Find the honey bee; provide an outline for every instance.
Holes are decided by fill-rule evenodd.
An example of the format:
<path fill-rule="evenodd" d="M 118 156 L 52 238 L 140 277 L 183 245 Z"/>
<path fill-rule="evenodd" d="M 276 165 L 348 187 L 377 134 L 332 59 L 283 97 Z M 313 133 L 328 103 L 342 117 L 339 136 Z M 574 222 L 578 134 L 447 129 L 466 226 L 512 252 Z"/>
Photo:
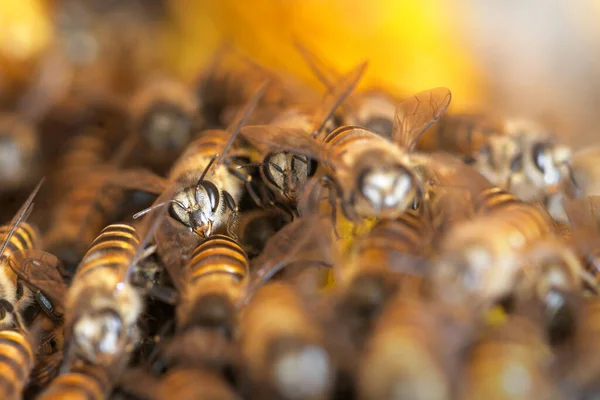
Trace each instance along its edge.
<path fill-rule="evenodd" d="M 139 241 L 135 228 L 124 224 L 114 224 L 106 227 L 94 241 L 78 267 L 66 297 L 65 333 L 68 343 L 68 353 L 97 365 L 109 365 L 115 358 L 125 352 L 126 347 L 132 344 L 137 319 L 142 310 L 142 301 L 140 292 L 127 282 L 123 282 L 124 270 L 128 268 L 138 249 Z"/>
<path fill-rule="evenodd" d="M 365 399 L 393 398 L 398 399 L 448 399 L 453 398 L 456 388 L 453 382 L 457 381 L 458 356 L 466 346 L 470 331 L 470 325 L 465 321 L 448 319 L 443 323 L 438 305 L 398 294 L 387 305 L 378 319 L 373 334 L 369 337 L 357 374 L 358 398 Z"/>
<path fill-rule="evenodd" d="M 42 145 L 38 125 L 47 112 L 58 100 L 64 93 L 64 86 L 68 78 L 62 70 L 63 65 L 53 52 L 43 56 L 38 74 L 31 86 L 21 95 L 12 108 L 0 112 L 0 179 L 2 191 L 10 191 L 22 189 L 28 186 L 40 177 L 42 166 Z"/>
<path fill-rule="evenodd" d="M 27 381 L 35 362 L 35 347 L 28 335 L 21 331 L 15 330 L 4 329 L 0 331 L 0 352 L 2 359 L 0 366 L 2 383 L 0 385 L 0 393 L 4 399 L 13 400 L 21 399 L 21 394 L 26 385 Z"/>
<path fill-rule="evenodd" d="M 305 155 L 287 151 L 282 151 L 269 145 L 265 146 L 261 141 L 254 140 L 250 137 L 251 142 L 260 149 L 264 157 L 260 163 L 249 164 L 249 166 L 258 166 L 262 180 L 275 196 L 280 208 L 287 206 L 296 207 L 299 196 L 308 179 L 314 172 L 314 166 L 310 158 Z M 331 94 L 325 97 L 323 102 L 315 111 L 314 107 L 292 106 L 278 111 L 273 117 L 265 118 L 264 122 L 283 131 L 292 130 L 298 130 L 306 136 L 313 135 L 329 128 L 329 121 L 335 111 L 350 94 L 364 73 L 367 63 L 362 63 L 357 67 L 334 88 Z"/>
<path fill-rule="evenodd" d="M 111 141 L 104 129 L 97 127 L 88 127 L 85 132 L 72 138 L 62 156 L 53 179 L 55 184 L 54 191 L 61 195 L 56 200 L 50 216 L 50 225 L 43 238 L 43 247 L 60 258 L 72 273 L 90 244 L 103 227 L 112 222 L 118 217 L 123 203 L 126 198 L 126 191 L 133 180 L 131 175 L 138 176 L 137 170 L 119 170 L 119 165 L 130 150 L 131 142 L 126 138 L 114 152 L 115 157 L 107 160 L 107 156 L 111 149 Z M 114 175 L 118 175 L 121 182 L 113 181 Z"/>
<path fill-rule="evenodd" d="M 486 301 L 500 298 L 510 291 L 518 268 L 520 258 L 531 245 L 541 240 L 551 237 L 554 233 L 554 226 L 549 216 L 536 205 L 518 203 L 458 224 L 448 231 L 440 245 L 440 262 L 434 273 L 434 281 L 445 286 L 456 284 L 464 288 L 457 291 L 473 294 Z M 453 297 L 457 292 L 447 290 L 439 293 L 443 296 Z"/>
<path fill-rule="evenodd" d="M 341 107 L 341 112 L 337 115 L 341 126 L 359 126 L 387 138 L 391 138 L 393 128 L 396 105 L 400 102 L 387 91 L 377 89 L 364 91 L 352 93 Z M 296 46 L 309 67 L 322 84 L 331 92 L 335 89 L 333 84 L 342 76 L 339 72 L 326 65 L 304 46 L 296 41 Z"/>
<path fill-rule="evenodd" d="M 106 367 L 126 356 L 137 341 L 137 323 L 143 307 L 142 290 L 132 285 L 132 277 L 139 262 L 147 256 L 146 244 L 152 238 L 165 215 L 166 205 L 158 209 L 156 216 L 148 221 L 142 229 L 144 233 L 140 242 L 136 228 L 127 224 L 112 224 L 104 228 L 92 244 L 78 267 L 65 299 L 65 335 L 67 343 L 66 360 L 67 366 L 80 360 L 99 366 Z M 170 196 L 171 192 L 166 192 L 160 199 Z"/>
<path fill-rule="evenodd" d="M 249 102 L 262 82 L 269 80 L 270 84 L 258 105 L 256 114 L 249 120 L 262 120 L 265 114 L 270 117 L 283 109 L 304 105 L 308 106 L 319 101 L 313 92 L 290 77 L 282 75 L 270 70 L 237 51 L 228 43 L 224 43 L 217 50 L 200 78 L 198 96 L 201 100 L 201 113 L 205 118 L 205 125 L 211 128 L 215 127 L 221 128 L 231 124 L 240 108 Z"/>
<path fill-rule="evenodd" d="M 393 135 L 396 146 L 380 136 L 363 128 L 355 127 L 340 127 L 324 135 L 323 139 L 317 139 L 298 129 L 285 129 L 272 125 L 245 126 L 241 133 L 251 141 L 266 143 L 277 148 L 299 153 L 318 160 L 325 170 L 325 176 L 320 179 L 318 187 L 327 186 L 335 190 L 341 199 L 341 210 L 348 220 L 355 222 L 364 218 L 375 217 L 393 219 L 413 204 L 420 190 L 420 183 L 412 170 L 408 151 L 412 150 L 417 139 L 429 126 L 439 119 L 449 104 L 451 96 L 449 90 L 444 88 L 436 88 L 415 95 L 398 106 L 397 110 Z M 330 196 L 330 202 L 335 214 L 335 196 Z"/>
<path fill-rule="evenodd" d="M 72 87 L 75 91 L 92 87 L 100 91 L 119 93 L 128 93 L 136 87 L 149 70 L 157 69 L 159 60 L 156 46 L 166 10 L 160 11 L 149 5 L 156 2 L 130 1 L 118 4 L 102 4 L 92 1 L 69 0 L 60 3 L 55 9 L 54 31 L 54 48 L 61 56 L 66 64 L 65 68 L 72 76 Z"/>
<path fill-rule="evenodd" d="M 540 197 L 546 197 L 553 195 L 568 183 L 577 189 L 576 183 L 571 165 L 572 151 L 566 146 L 559 143 L 540 127 L 529 121 L 514 119 L 497 120 L 481 115 L 446 115 L 429 134 L 424 136 L 419 145 L 422 150 L 442 150 L 461 155 L 473 161 L 473 166 L 494 185 L 514 191 L 521 200 L 528 201 Z"/>
<path fill-rule="evenodd" d="M 223 235 L 215 234 L 206 239 L 195 248 L 190 259 L 186 264 L 177 286 L 181 293 L 180 300 L 177 309 L 177 333 L 171 344 L 166 347 L 166 354 L 171 364 L 176 361 L 178 365 L 198 366 L 197 360 L 204 367 L 211 365 L 221 369 L 226 368 L 233 361 L 228 359 L 228 344 L 236 335 L 237 306 L 249 273 L 249 260 L 240 245 L 233 238 Z"/>
<path fill-rule="evenodd" d="M 177 155 L 191 141 L 194 127 L 201 121 L 197 121 L 200 105 L 195 93 L 183 83 L 173 78 L 165 77 L 158 77 L 141 86 L 131 100 L 130 113 L 134 132 L 141 137 L 147 148 L 151 151 L 151 155 L 146 157 L 149 162 L 157 158 L 161 161 L 170 162 L 172 157 Z"/>
<path fill-rule="evenodd" d="M 463 385 L 459 398 L 464 400 L 485 398 L 494 399 L 527 399 L 537 396 L 546 399 L 559 399 L 558 390 L 550 370 L 551 364 L 554 360 L 551 350 L 545 340 L 539 326 L 524 317 L 516 316 L 511 316 L 507 322 L 501 326 L 489 329 L 469 351 L 464 372 Z"/>
<path fill-rule="evenodd" d="M 341 285 L 342 293 L 338 305 L 338 312 L 356 344 L 361 347 L 371 330 L 374 322 L 387 302 L 398 291 L 422 298 L 426 293 L 425 277 L 428 267 L 426 260 L 432 231 L 427 216 L 419 210 L 410 209 L 394 220 L 381 220 L 374 225 L 370 232 L 358 239 L 355 248 L 355 271 L 348 280 L 338 275 L 336 281 Z M 342 262 L 335 266 L 339 269 L 340 265 L 349 270 L 349 263 Z"/>
<path fill-rule="evenodd" d="M 170 200 L 171 206 L 171 216 L 185 226 L 192 232 L 201 237 L 207 238 L 217 229 L 225 224 L 230 235 L 235 236 L 235 226 L 239 219 L 237 202 L 241 199 L 243 184 L 252 191 L 247 177 L 243 177 L 233 168 L 225 163 L 225 154 L 230 147 L 241 127 L 249 116 L 262 96 L 268 85 L 265 81 L 253 99 L 240 113 L 237 118 L 227 131 L 215 130 L 204 131 L 196 140 L 189 144 L 185 151 L 172 167 L 166 182 L 157 176 L 154 180 L 159 182 L 158 187 L 172 185 L 176 186 L 174 197 Z M 135 214 L 134 219 L 152 210 L 154 206 Z M 144 182 L 138 186 L 140 190 L 148 190 Z M 212 180 L 205 179 L 210 172 L 214 176 Z"/>
<path fill-rule="evenodd" d="M 299 296 L 292 287 L 284 283 L 270 283 L 260 288 L 247 306 L 243 308 L 240 317 L 240 345 L 246 368 L 253 385 L 252 391 L 263 396 L 292 399 L 305 398 L 326 398 L 332 387 L 333 372 L 329 355 L 323 344 L 323 335 L 318 326 L 304 308 Z"/>

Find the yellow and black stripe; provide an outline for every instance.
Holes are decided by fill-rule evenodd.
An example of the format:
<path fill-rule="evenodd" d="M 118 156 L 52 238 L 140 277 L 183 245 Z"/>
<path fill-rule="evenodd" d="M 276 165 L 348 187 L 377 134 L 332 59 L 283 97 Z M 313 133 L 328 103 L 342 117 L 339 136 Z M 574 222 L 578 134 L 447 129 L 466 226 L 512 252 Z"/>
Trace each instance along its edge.
<path fill-rule="evenodd" d="M 493 186 L 485 189 L 481 192 L 479 194 L 476 200 L 477 213 L 481 214 L 487 214 L 503 208 L 521 204 L 524 204 L 517 197 L 501 188 Z"/>
<path fill-rule="evenodd" d="M 432 127 L 431 131 L 426 134 L 419 140 L 418 147 L 420 151 L 438 151 L 440 150 L 467 156 L 472 156 L 488 144 L 491 136 L 496 135 L 503 134 L 503 129 L 497 123 L 488 120 L 484 117 L 479 115 L 450 115 L 446 114 Z"/>
<path fill-rule="evenodd" d="M 225 235 L 218 234 L 210 237 L 195 248 L 192 254 L 190 261 L 186 267 L 186 275 L 191 285 L 204 277 L 215 274 L 227 274 L 240 281 L 247 275 L 249 267 L 249 261 L 246 254 L 240 245 L 232 238 Z"/>
<path fill-rule="evenodd" d="M 229 140 L 230 135 L 227 131 L 221 130 L 208 130 L 203 132 L 200 136 L 187 146 L 187 149 L 174 165 L 169 173 L 169 181 L 175 181 L 179 180 L 190 173 L 190 165 L 195 169 L 204 170 L 215 154 L 221 154 Z"/>
<path fill-rule="evenodd" d="M 236 319 L 236 304 L 238 297 L 241 293 L 242 283 L 249 271 L 249 260 L 241 246 L 232 238 L 219 233 L 208 238 L 195 248 L 189 261 L 185 267 L 185 282 L 184 295 L 178 311 L 178 323 L 180 331 L 196 327 L 219 327 L 225 332 L 232 330 Z"/>
<path fill-rule="evenodd" d="M 88 251 L 76 271 L 75 279 L 83 276 L 97 269 L 110 270 L 120 273 L 132 260 L 139 246 L 139 238 L 134 227 L 126 224 L 111 224 L 102 230 L 98 236 L 92 243 Z"/>
<path fill-rule="evenodd" d="M 56 174 L 56 179 L 63 195 L 77 186 L 77 182 L 81 181 L 84 174 L 95 166 L 102 164 L 105 160 L 108 149 L 108 143 L 104 136 L 104 131 L 100 129 L 75 136 L 68 142 L 67 147 L 60 158 Z"/>
<path fill-rule="evenodd" d="M 544 213 L 534 205 L 522 203 L 517 206 L 502 209 L 489 216 L 494 220 L 490 225 L 490 229 L 496 234 L 502 232 L 506 241 L 511 238 L 511 232 L 520 232 L 523 243 L 530 243 L 553 234 L 554 232 L 554 226 Z M 485 231 L 481 233 L 485 236 Z"/>
<path fill-rule="evenodd" d="M 15 263 L 18 265 L 23 259 L 27 250 L 35 249 L 38 245 L 38 233 L 36 228 L 26 222 L 22 222 L 15 229 L 2 255 L 4 260 L 2 266 L 5 274 L 9 279 L 11 284 L 15 286 L 16 292 L 16 300 L 17 304 L 12 305 L 19 310 L 18 304 L 23 298 L 26 292 L 32 294 L 23 285 L 21 281 L 11 268 L 9 263 Z M 0 226 L 0 243 L 3 242 L 11 227 L 8 225 Z"/>
<path fill-rule="evenodd" d="M 50 227 L 44 237 L 44 246 L 46 250 L 56 255 L 70 267 L 74 267 L 79 262 L 87 247 L 106 224 L 119 213 L 125 193 L 122 189 L 109 185 L 106 176 L 99 174 L 87 174 L 85 180 L 66 195 L 62 201 L 57 205 L 52 215 Z"/>
<path fill-rule="evenodd" d="M 334 160 L 339 159 L 351 148 L 355 146 L 363 146 L 368 147 L 369 143 L 380 142 L 390 144 L 387 140 L 376 134 L 364 128 L 353 126 L 342 126 L 328 133 L 323 140 L 325 147 L 325 157 L 329 160 Z"/>
<path fill-rule="evenodd" d="M 359 258 L 361 262 L 368 263 L 374 260 L 386 260 L 388 254 L 406 254 L 419 256 L 422 255 L 424 245 L 423 241 L 427 226 L 421 213 L 419 210 L 409 209 L 396 219 L 392 220 L 380 220 L 363 239 L 361 239 L 359 246 Z"/>
<path fill-rule="evenodd" d="M 73 368 L 67 373 L 60 375 L 52 381 L 48 387 L 39 397 L 40 400 L 67 399 L 96 400 L 104 400 L 110 391 L 111 387 L 110 378 L 107 369 L 96 365 L 86 363 Z"/>
<path fill-rule="evenodd" d="M 35 361 L 32 346 L 28 338 L 23 334 L 17 331 L 11 330 L 4 330 L 0 332 L 0 398 L 9 400 L 12 399 L 20 399 L 22 391 L 28 380 Z"/>

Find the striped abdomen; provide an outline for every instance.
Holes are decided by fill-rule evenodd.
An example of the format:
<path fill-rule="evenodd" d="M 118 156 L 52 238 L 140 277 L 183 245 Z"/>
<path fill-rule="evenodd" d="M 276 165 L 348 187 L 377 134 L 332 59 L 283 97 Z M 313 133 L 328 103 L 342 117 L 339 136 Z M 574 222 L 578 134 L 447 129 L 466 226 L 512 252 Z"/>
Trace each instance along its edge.
<path fill-rule="evenodd" d="M 182 329 L 193 326 L 223 326 L 228 327 L 234 325 L 235 305 L 242 292 L 244 279 L 248 275 L 249 262 L 245 253 L 238 243 L 228 236 L 218 234 L 210 237 L 195 248 L 189 261 L 186 265 L 184 270 L 185 284 L 184 295 L 178 310 L 180 325 Z"/>
<path fill-rule="evenodd" d="M 501 127 L 495 125 L 481 116 L 475 115 L 450 115 L 446 114 L 432 127 L 431 131 L 425 134 L 419 141 L 418 148 L 423 151 L 433 151 L 440 150 L 452 153 L 470 156 L 475 154 L 489 142 L 489 137 L 495 134 L 501 134 L 502 130 Z"/>
<path fill-rule="evenodd" d="M 211 275 L 218 274 L 226 274 L 237 280 L 242 280 L 247 274 L 249 266 L 249 262 L 245 252 L 235 240 L 225 235 L 213 235 L 195 248 L 193 252 L 190 260 L 186 267 L 186 276 L 190 284 L 194 283 L 198 280 Z"/>
<path fill-rule="evenodd" d="M 512 194 L 498 187 L 493 186 L 483 190 L 478 196 L 475 203 L 479 214 L 486 214 L 511 206 L 522 204 L 523 203 Z"/>
<path fill-rule="evenodd" d="M 27 250 L 35 249 L 38 244 L 38 234 L 36 229 L 31 225 L 23 221 L 14 231 L 2 255 L 5 260 L 1 266 L 3 274 L 9 281 L 1 280 L 0 285 L 12 285 L 12 288 L 4 287 L 3 289 L 8 301 L 13 301 L 9 294 L 14 290 L 15 296 L 13 306 L 19 310 L 22 310 L 19 306 L 19 300 L 24 300 L 22 306 L 26 307 L 29 302 L 27 301 L 31 296 L 31 291 L 26 288 L 14 272 L 8 263 L 14 263 L 18 265 L 23 259 Z M 10 229 L 10 225 L 0 226 L 0 243 L 2 243 L 7 234 Z"/>
<path fill-rule="evenodd" d="M 111 389 L 110 380 L 106 369 L 92 364 L 83 364 L 72 369 L 67 373 L 60 375 L 52 381 L 46 390 L 40 395 L 39 399 L 44 400 L 61 399 L 80 400 L 104 400 L 107 396 Z"/>
<path fill-rule="evenodd" d="M 327 134 L 323 141 L 326 149 L 325 154 L 326 159 L 340 159 L 343 155 L 349 151 L 355 151 L 360 148 L 368 148 L 374 143 L 385 143 L 389 146 L 391 146 L 387 140 L 376 134 L 363 128 L 352 126 L 343 126 L 336 129 Z"/>
<path fill-rule="evenodd" d="M 30 342 L 22 333 L 11 330 L 0 331 L 0 398 L 9 400 L 21 398 L 22 391 L 29 377 L 31 371 L 34 365 L 34 353 Z"/>
<path fill-rule="evenodd" d="M 56 174 L 57 185 L 60 191 L 59 195 L 63 195 L 77 186 L 80 181 L 85 178 L 86 173 L 93 167 L 103 163 L 108 149 L 108 144 L 103 135 L 104 131 L 100 130 L 94 130 L 92 132 L 78 135 L 72 138 L 68 143 L 67 147 L 60 159 Z"/>
<path fill-rule="evenodd" d="M 501 237 L 506 241 L 511 242 L 511 246 L 522 247 L 526 243 L 530 244 L 539 239 L 553 234 L 553 225 L 542 211 L 535 206 L 524 203 L 499 210 L 490 216 L 489 233 L 496 237 Z M 482 235 L 486 235 L 486 232 L 481 232 Z M 520 236 L 514 236 L 518 232 Z"/>
<path fill-rule="evenodd" d="M 215 154 L 221 154 L 229 139 L 229 135 L 227 131 L 217 130 L 205 130 L 202 135 L 188 145 L 184 152 L 173 166 L 169 174 L 169 180 L 173 181 L 179 179 L 185 174 L 190 172 L 191 167 L 196 170 L 203 171 Z"/>
<path fill-rule="evenodd" d="M 359 248 L 359 261 L 362 268 L 372 264 L 376 264 L 383 266 L 389 264 L 393 264 L 393 259 L 387 259 L 391 255 L 399 255 L 404 254 L 417 256 L 421 256 L 425 247 L 424 236 L 426 227 L 423 219 L 418 210 L 409 209 L 398 218 L 394 220 L 381 220 L 374 226 L 367 236 L 360 241 Z"/>
<path fill-rule="evenodd" d="M 118 213 L 125 195 L 124 191 L 119 188 L 109 185 L 105 176 L 95 174 L 88 174 L 85 180 L 66 195 L 53 211 L 50 227 L 44 238 L 44 248 L 56 255 L 68 264 L 77 264 L 88 246 L 98 234 Z"/>
<path fill-rule="evenodd" d="M 139 240 L 135 228 L 130 225 L 124 224 L 112 224 L 103 229 L 96 239 L 93 242 L 77 269 L 75 279 L 81 277 L 95 270 L 113 271 L 119 273 L 126 268 L 133 258 L 139 245 Z"/>

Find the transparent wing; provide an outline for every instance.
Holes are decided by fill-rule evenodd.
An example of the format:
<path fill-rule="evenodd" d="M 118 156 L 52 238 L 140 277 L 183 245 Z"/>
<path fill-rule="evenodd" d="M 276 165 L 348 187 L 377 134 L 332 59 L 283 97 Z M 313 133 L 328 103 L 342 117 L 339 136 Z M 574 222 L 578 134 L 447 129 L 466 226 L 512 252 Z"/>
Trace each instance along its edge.
<path fill-rule="evenodd" d="M 54 305 L 63 308 L 64 304 L 64 297 L 68 289 L 67 285 L 64 281 L 61 272 L 61 262 L 57 257 L 49 253 L 39 250 L 28 250 L 25 257 L 22 262 L 18 263 L 14 262 L 8 262 L 15 274 L 25 281 L 27 285 L 41 292 L 52 301 Z"/>
<path fill-rule="evenodd" d="M 411 150 L 415 147 L 417 141 L 422 134 L 434 123 L 440 119 L 448 107 L 451 101 L 451 91 L 446 88 L 440 87 L 418 93 L 399 104 L 396 110 L 392 135 L 393 141 L 402 147 Z"/>
<path fill-rule="evenodd" d="M 320 133 L 329 119 L 333 116 L 338 107 L 343 103 L 356 87 L 366 71 L 367 62 L 363 62 L 356 67 L 335 86 L 326 96 L 322 104 L 313 117 L 313 135 Z"/>
<path fill-rule="evenodd" d="M 331 248 L 331 240 L 333 227 L 330 219 L 325 219 L 315 215 L 298 218 L 277 232 L 266 244 L 261 254 L 251 262 L 251 271 L 244 294 L 241 299 L 243 304 L 247 303 L 257 290 L 285 267 L 293 262 L 304 260 L 312 264 L 318 260 L 321 265 L 330 265 L 334 262 L 328 254 L 315 254 L 314 251 Z"/>

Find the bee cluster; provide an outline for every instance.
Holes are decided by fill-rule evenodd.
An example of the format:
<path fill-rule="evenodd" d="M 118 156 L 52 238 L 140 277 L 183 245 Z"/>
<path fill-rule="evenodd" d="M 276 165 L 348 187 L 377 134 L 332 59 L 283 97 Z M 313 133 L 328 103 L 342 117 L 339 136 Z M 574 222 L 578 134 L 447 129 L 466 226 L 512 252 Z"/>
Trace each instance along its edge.
<path fill-rule="evenodd" d="M 526 121 L 447 113 L 451 90 L 436 87 L 404 98 L 382 90 L 361 91 L 356 88 L 368 65 L 362 62 L 346 74 L 330 69 L 300 44 L 298 50 L 323 85 L 322 94 L 256 64 L 229 48 L 221 49 L 196 83 L 190 86 L 170 77 L 153 78 L 124 100 L 85 93 L 82 88 L 69 92 L 42 114 L 8 112 L 0 118 L 0 179 L 4 200 L 28 190 L 21 207 L 0 231 L 0 398 L 81 399 L 323 399 L 327 398 L 396 399 L 581 399 L 600 394 L 599 346 L 598 259 L 600 252 L 596 207 L 595 151 L 574 153 L 543 128 Z"/>

